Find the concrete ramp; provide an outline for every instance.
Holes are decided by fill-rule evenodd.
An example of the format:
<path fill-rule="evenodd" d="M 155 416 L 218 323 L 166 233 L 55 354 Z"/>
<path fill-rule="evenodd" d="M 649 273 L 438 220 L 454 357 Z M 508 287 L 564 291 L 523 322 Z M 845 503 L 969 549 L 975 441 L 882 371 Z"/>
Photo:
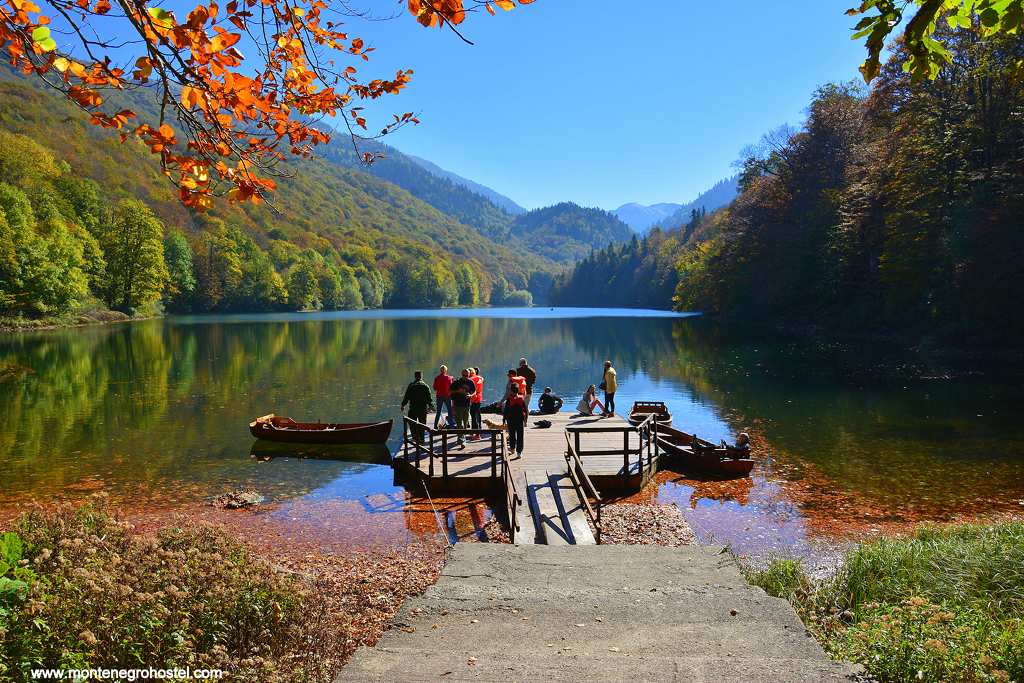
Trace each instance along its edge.
<path fill-rule="evenodd" d="M 435 680 L 526 681 L 690 681 L 810 682 L 851 680 L 853 667 L 830 661 L 806 631 L 789 604 L 745 583 L 729 555 L 705 547 L 607 546 L 576 547 L 461 544 L 454 549 L 438 583 L 404 605 L 377 647 L 359 649 L 336 681 L 412 681 Z"/>
<path fill-rule="evenodd" d="M 523 504 L 517 512 L 519 530 L 516 535 L 516 543 L 523 545 L 537 544 L 556 545 L 594 545 L 596 541 L 580 499 L 568 475 L 563 472 L 551 472 L 547 470 L 528 469 L 515 471 L 516 487 L 523 497 Z"/>

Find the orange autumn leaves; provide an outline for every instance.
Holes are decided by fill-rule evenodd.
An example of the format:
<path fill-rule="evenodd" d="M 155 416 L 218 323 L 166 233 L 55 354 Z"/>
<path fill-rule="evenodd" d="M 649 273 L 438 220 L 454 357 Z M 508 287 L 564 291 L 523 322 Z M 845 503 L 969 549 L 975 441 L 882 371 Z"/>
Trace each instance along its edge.
<path fill-rule="evenodd" d="M 321 119 L 339 115 L 351 132 L 369 129 L 359 102 L 400 92 L 410 81 L 412 70 L 399 70 L 392 78 L 363 80 L 354 65 L 338 65 L 340 59 L 367 61 L 372 50 L 363 39 L 347 35 L 338 19 L 348 8 L 322 0 L 232 0 L 223 6 L 209 0 L 183 15 L 146 0 L 43 0 L 46 10 L 28 0 L 0 0 L 0 51 L 23 73 L 37 75 L 90 114 L 92 124 L 120 131 L 121 139 L 139 138 L 159 158 L 163 172 L 175 182 L 183 204 L 204 211 L 218 195 L 234 200 L 260 202 L 275 188 L 273 177 L 287 155 L 307 156 L 330 135 L 316 126 Z M 511 0 L 464 5 L 461 0 L 409 1 L 409 10 L 423 26 L 453 26 L 464 21 L 467 12 L 482 8 L 494 14 L 494 5 L 507 11 L 517 4 Z M 160 107 L 154 120 L 142 120 L 132 109 L 107 110 L 105 91 L 138 88 L 155 89 Z M 416 120 L 411 113 L 396 115 L 376 133 L 382 135 Z M 141 53 L 123 66 L 125 44 L 139 40 Z M 60 30 L 51 32 L 51 17 L 59 20 Z"/>
<path fill-rule="evenodd" d="M 458 25 L 465 19 L 467 12 L 480 6 L 484 7 L 489 14 L 494 15 L 496 6 L 506 11 L 514 9 L 516 5 L 515 0 L 494 0 L 483 2 L 478 2 L 468 9 L 464 5 L 463 0 L 408 0 L 408 6 L 409 12 L 416 16 L 418 23 L 428 27 L 435 26 L 440 27 L 446 24 L 453 25 Z M 519 0 L 518 4 L 522 5 L 531 4 L 535 0 Z"/>

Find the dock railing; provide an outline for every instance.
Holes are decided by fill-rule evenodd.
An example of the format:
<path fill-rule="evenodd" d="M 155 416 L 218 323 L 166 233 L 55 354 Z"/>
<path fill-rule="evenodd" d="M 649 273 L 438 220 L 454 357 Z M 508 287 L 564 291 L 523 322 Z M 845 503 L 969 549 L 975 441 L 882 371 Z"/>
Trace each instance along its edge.
<path fill-rule="evenodd" d="M 568 475 L 580 499 L 586 513 L 596 531 L 596 541 L 600 545 L 602 534 L 602 511 L 603 501 L 598 491 L 587 474 L 579 455 L 574 449 L 573 442 L 568 433 L 565 433 L 567 448 L 565 454 Z M 591 499 L 595 500 L 593 505 Z"/>
<path fill-rule="evenodd" d="M 499 462 L 503 473 L 506 468 L 506 448 L 503 429 L 436 429 L 406 416 L 403 420 L 403 455 L 406 463 L 413 464 L 419 469 L 422 459 L 428 458 L 428 476 L 434 478 L 435 461 L 439 460 L 443 479 L 448 480 L 448 461 L 450 457 L 457 457 L 458 453 L 451 453 L 452 442 L 457 443 L 460 437 L 464 439 L 475 436 L 490 440 L 491 470 L 491 477 L 495 479 L 499 476 Z"/>
<path fill-rule="evenodd" d="M 636 462 L 636 473 L 645 477 L 653 470 L 658 458 L 657 431 L 657 421 L 652 413 L 638 425 L 584 426 L 566 426 L 566 435 L 576 456 L 581 459 L 588 456 L 619 455 L 623 458 L 622 476 L 627 482 L 633 469 L 633 463 Z M 622 448 L 583 448 L 582 437 L 587 434 L 607 434 L 610 433 L 622 433 Z M 631 445 L 631 437 L 636 434 L 636 446 Z"/>
<path fill-rule="evenodd" d="M 518 508 L 522 501 L 518 494 L 514 476 L 510 467 L 504 466 L 502 475 L 505 492 L 505 496 L 510 542 L 514 543 L 516 534 L 520 530 L 517 515 Z"/>

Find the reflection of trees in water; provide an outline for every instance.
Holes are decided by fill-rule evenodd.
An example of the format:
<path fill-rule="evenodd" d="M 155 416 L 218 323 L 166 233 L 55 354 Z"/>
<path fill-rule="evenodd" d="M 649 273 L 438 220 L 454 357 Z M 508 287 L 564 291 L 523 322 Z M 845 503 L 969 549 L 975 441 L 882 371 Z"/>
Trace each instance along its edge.
<path fill-rule="evenodd" d="M 706 324 L 681 324 L 674 327 L 674 374 L 699 397 L 716 405 L 734 429 L 751 427 L 742 421 L 753 420 L 774 453 L 782 454 L 789 463 L 809 462 L 839 486 L 884 501 L 913 501 L 923 507 L 973 509 L 979 497 L 1010 501 L 1024 493 L 1024 432 L 1014 417 L 1024 406 L 1018 387 L 1007 381 L 993 381 L 992 375 L 937 381 L 908 377 L 907 369 L 925 365 L 909 353 L 880 345 L 855 346 L 748 337 L 732 329 Z"/>
<path fill-rule="evenodd" d="M 1024 486 L 1024 436 L 1015 419 L 1022 406 L 1019 393 L 986 377 L 943 382 L 887 381 L 876 372 L 878 354 L 753 338 L 699 319 L 623 318 L 528 319 L 474 318 L 348 319 L 192 324 L 171 320 L 3 337 L 0 341 L 0 370 L 0 399 L 6 422 L 0 440 L 12 491 L 47 493 L 87 477 L 155 487 L 178 481 L 207 482 L 242 481 L 257 475 L 247 453 L 252 442 L 246 425 L 254 416 L 272 411 L 304 418 L 346 421 L 398 417 L 398 401 L 414 370 L 422 370 L 428 381 L 442 361 L 454 370 L 479 365 L 487 379 L 486 400 L 496 400 L 504 386 L 504 372 L 524 355 L 538 371 L 538 390 L 549 384 L 572 405 L 587 383 L 600 381 L 600 362 L 610 357 L 623 377 L 635 372 L 688 389 L 697 400 L 711 404 L 737 429 L 740 420 L 756 420 L 771 449 L 797 461 L 810 461 L 840 485 L 891 497 L 894 486 L 917 496 L 931 495 L 937 481 L 959 481 L 959 495 L 1006 495 L 996 487 Z M 308 468 L 312 479 L 296 489 L 313 490 L 330 481 L 326 469 Z"/>
<path fill-rule="evenodd" d="M 558 379 L 570 386 L 571 368 L 594 362 L 580 357 L 571 329 L 560 321 L 488 319 L 367 320 L 363 319 L 231 324 L 181 324 L 170 320 L 7 337 L 0 341 L 0 366 L 19 369 L 4 373 L 0 402 L 8 427 L 0 435 L 14 492 L 49 493 L 88 476 L 110 483 L 159 485 L 163 482 L 243 480 L 252 475 L 247 424 L 255 415 L 273 411 L 311 418 L 350 420 L 397 416 L 397 404 L 414 367 L 429 373 L 442 360 L 454 368 L 479 364 L 489 377 L 488 394 L 496 397 L 504 386 L 503 370 L 525 354 L 541 372 L 541 382 Z"/>

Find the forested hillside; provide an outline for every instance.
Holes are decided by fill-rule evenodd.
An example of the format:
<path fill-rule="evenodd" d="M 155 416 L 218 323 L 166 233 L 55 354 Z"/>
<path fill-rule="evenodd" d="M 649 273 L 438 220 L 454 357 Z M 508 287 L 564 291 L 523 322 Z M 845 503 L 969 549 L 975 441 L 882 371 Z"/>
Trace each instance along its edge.
<path fill-rule="evenodd" d="M 182 207 L 147 150 L 133 140 L 121 145 L 115 137 L 88 125 L 83 115 L 60 98 L 16 80 L 0 82 L 0 130 L 5 134 L 0 156 L 3 221 L 0 225 L 0 315 L 33 317 L 57 315 L 99 303 L 128 312 L 148 311 L 161 302 L 170 309 L 199 311 L 430 306 L 482 303 L 523 303 L 531 298 L 524 290 L 534 271 L 551 272 L 551 261 L 507 249 L 391 184 L 365 173 L 319 160 L 297 163 L 295 176 L 279 180 L 273 207 L 217 203 L 208 214 L 198 215 Z M 127 254 L 140 249 L 153 256 L 141 273 L 129 272 L 122 277 L 137 278 L 142 291 L 126 295 L 108 282 Z M 547 274 L 533 282 L 548 282 Z"/>
<path fill-rule="evenodd" d="M 779 149 L 748 159 L 740 179 L 741 195 L 723 216 L 720 234 L 682 260 L 677 305 L 753 320 L 823 321 L 881 329 L 940 330 L 950 335 L 994 339 L 1023 325 L 1013 311 L 1024 296 L 1024 115 L 1024 82 L 1013 72 L 1024 53 L 1024 37 L 981 38 L 963 28 L 952 33 L 954 60 L 934 81 L 911 83 L 902 66 L 908 55 L 898 49 L 867 98 L 851 87 L 828 86 L 815 93 L 804 128 Z"/>
<path fill-rule="evenodd" d="M 357 168 L 402 187 L 422 201 L 476 229 L 487 238 L 507 247 L 528 261 L 535 255 L 568 265 L 590 251 L 594 245 L 625 242 L 632 234 L 628 227 L 611 214 L 600 209 L 581 207 L 569 201 L 528 212 L 513 215 L 459 181 L 451 178 L 438 168 L 439 173 L 429 170 L 424 163 L 397 150 L 375 142 L 361 142 L 362 150 L 379 153 L 383 156 L 367 168 L 361 161 L 346 138 L 333 140 L 322 152 L 326 160 L 346 167 Z"/>
<path fill-rule="evenodd" d="M 663 230 L 656 226 L 641 237 L 635 236 L 628 242 L 593 251 L 574 265 L 573 270 L 562 274 L 554 280 L 550 297 L 554 305 L 577 306 L 608 306 L 664 309 L 669 307 L 678 283 L 677 263 L 680 253 L 705 237 L 713 218 L 697 211 L 689 224 L 678 230 Z"/>
<path fill-rule="evenodd" d="M 668 308 L 667 285 L 673 275 L 651 282 L 649 273 L 667 272 L 669 262 L 676 266 L 675 307 L 751 322 L 826 326 L 832 329 L 938 335 L 966 341 L 1014 342 L 1023 325 L 1014 308 L 1024 295 L 1024 85 L 1014 70 L 1024 55 L 1024 38 L 1019 36 L 980 38 L 970 29 L 952 31 L 953 60 L 933 81 L 912 83 L 902 67 L 908 55 L 898 48 L 869 94 L 856 85 L 828 85 L 815 92 L 804 129 L 746 159 L 739 181 L 740 195 L 726 208 L 651 239 L 594 253 L 555 287 L 554 300 L 562 304 L 625 302 Z"/>
<path fill-rule="evenodd" d="M 702 213 L 712 212 L 731 203 L 736 197 L 738 193 L 738 175 L 718 181 L 709 189 L 703 192 L 694 200 L 679 207 L 676 211 L 659 222 L 660 226 L 665 229 L 675 229 L 686 225 L 692 221 L 696 213 Z"/>
<path fill-rule="evenodd" d="M 419 163 L 395 149 L 373 141 L 360 142 L 360 150 L 381 155 L 372 165 L 367 166 L 353 148 L 349 136 L 338 134 L 318 152 L 328 162 L 373 175 L 401 187 L 418 199 L 465 224 L 474 228 L 486 237 L 496 240 L 507 240 L 512 216 L 482 195 L 452 180 L 430 172 Z"/>
<path fill-rule="evenodd" d="M 430 161 L 416 156 L 407 154 L 405 156 L 433 174 L 450 180 L 486 198 L 503 210 L 512 215 L 516 215 L 527 212 L 524 208 L 510 198 L 486 186 L 442 168 Z"/>
<path fill-rule="evenodd" d="M 589 253 L 593 248 L 627 241 L 634 235 L 628 226 L 611 213 L 595 208 L 585 208 L 570 202 L 564 202 L 552 206 L 534 210 L 516 217 L 511 229 L 512 236 L 527 243 L 530 249 L 525 253 L 537 254 L 559 262 L 572 263 Z"/>

